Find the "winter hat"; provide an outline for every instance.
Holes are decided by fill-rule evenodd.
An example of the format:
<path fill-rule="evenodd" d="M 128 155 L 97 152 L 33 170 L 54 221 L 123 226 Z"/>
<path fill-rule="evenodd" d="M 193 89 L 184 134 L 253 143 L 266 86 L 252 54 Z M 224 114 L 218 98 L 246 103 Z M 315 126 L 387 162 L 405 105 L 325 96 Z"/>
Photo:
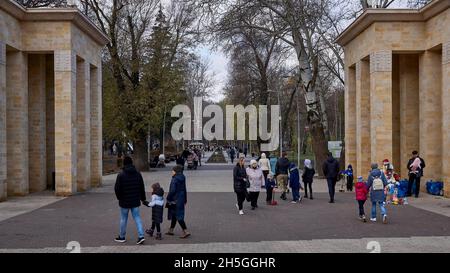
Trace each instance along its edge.
<path fill-rule="evenodd" d="M 289 165 L 289 169 L 294 169 L 296 167 L 295 163 L 291 162 Z"/>
<path fill-rule="evenodd" d="M 309 159 L 305 159 L 304 163 L 305 167 L 310 168 L 308 169 L 312 169 L 311 160 Z"/>
<path fill-rule="evenodd" d="M 253 160 L 250 161 L 250 166 L 253 167 L 253 165 L 257 165 L 257 161 L 253 159 Z"/>
<path fill-rule="evenodd" d="M 374 170 L 374 169 L 378 169 L 378 164 L 376 163 L 372 163 L 371 165 L 371 169 Z"/>
<path fill-rule="evenodd" d="M 266 158 L 266 154 L 264 153 L 261 154 L 261 159 L 265 159 Z"/>
<path fill-rule="evenodd" d="M 362 176 L 358 176 L 357 181 L 358 182 L 363 182 L 363 177 Z"/>

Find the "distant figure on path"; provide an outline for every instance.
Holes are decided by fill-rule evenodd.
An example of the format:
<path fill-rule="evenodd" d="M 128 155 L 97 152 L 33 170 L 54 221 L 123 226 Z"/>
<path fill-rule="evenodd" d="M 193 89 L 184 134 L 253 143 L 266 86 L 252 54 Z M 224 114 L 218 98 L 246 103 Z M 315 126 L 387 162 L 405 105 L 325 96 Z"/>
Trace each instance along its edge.
<path fill-rule="evenodd" d="M 385 225 L 387 222 L 387 215 L 385 205 L 385 196 L 384 192 L 388 182 L 383 172 L 378 169 L 378 163 L 372 163 L 371 168 L 372 169 L 368 177 L 367 186 L 370 190 L 370 195 L 372 203 L 371 221 L 375 223 L 377 219 L 377 215 L 376 210 L 378 204 L 381 211 L 382 220 Z"/>
<path fill-rule="evenodd" d="M 315 169 L 312 167 L 311 160 L 307 159 L 305 159 L 304 164 L 304 170 L 302 175 L 303 183 L 304 181 L 305 198 L 308 198 L 308 186 L 309 188 L 310 193 L 309 197 L 312 201 L 313 197 L 313 193 L 312 188 L 313 179 L 315 174 Z"/>
<path fill-rule="evenodd" d="M 289 165 L 290 163 L 287 157 L 287 153 L 283 152 L 281 158 L 277 160 L 275 171 L 277 182 L 279 188 L 282 193 L 280 197 L 283 201 L 287 199 L 286 195 L 287 189 L 288 175 Z"/>
<path fill-rule="evenodd" d="M 256 160 L 251 160 L 250 165 L 251 166 L 246 169 L 246 172 L 248 179 L 250 183 L 249 193 L 249 197 L 251 204 L 251 209 L 253 210 L 257 208 L 258 207 L 257 202 L 262 185 L 266 183 L 265 182 L 264 176 L 260 168 L 259 168 Z"/>
<path fill-rule="evenodd" d="M 267 177 L 271 169 L 270 161 L 267 158 L 265 153 L 263 153 L 262 152 L 261 157 L 258 162 L 258 164 L 262 171 L 264 176 L 264 179 L 267 180 Z"/>
<path fill-rule="evenodd" d="M 339 163 L 332 155 L 329 151 L 327 160 L 323 163 L 323 172 L 327 180 L 328 187 L 330 200 L 329 199 L 329 203 L 334 203 L 335 189 L 339 173 Z"/>
<path fill-rule="evenodd" d="M 145 241 L 142 221 L 140 216 L 139 209 L 141 202 L 145 205 L 147 205 L 144 182 L 141 173 L 134 167 L 131 157 L 126 156 L 123 163 L 124 165 L 122 172 L 117 175 L 115 186 L 115 192 L 116 196 L 119 201 L 120 211 L 121 215 L 119 236 L 114 241 L 122 243 L 126 242 L 125 238 L 129 211 L 131 211 L 132 216 L 136 224 L 138 236 L 137 244 L 141 244 Z"/>
<path fill-rule="evenodd" d="M 181 166 L 178 165 L 173 168 L 172 175 L 172 179 L 170 185 L 169 192 L 167 196 L 168 218 L 171 222 L 170 228 L 166 235 L 174 235 L 174 229 L 178 221 L 184 233 L 179 237 L 185 239 L 191 235 L 188 231 L 184 220 L 185 212 L 185 206 L 187 201 L 186 179 L 183 173 L 183 170 Z"/>

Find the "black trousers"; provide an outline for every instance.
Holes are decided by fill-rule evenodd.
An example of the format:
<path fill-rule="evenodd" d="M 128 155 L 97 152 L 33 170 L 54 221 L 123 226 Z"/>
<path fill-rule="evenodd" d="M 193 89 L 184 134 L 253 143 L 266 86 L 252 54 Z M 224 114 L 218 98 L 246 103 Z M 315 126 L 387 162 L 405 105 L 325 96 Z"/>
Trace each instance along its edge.
<path fill-rule="evenodd" d="M 411 196 L 412 194 L 412 188 L 414 183 L 415 183 L 415 187 L 416 186 L 414 194 L 415 194 L 415 197 L 417 197 L 419 196 L 420 188 L 420 183 L 421 177 L 422 176 L 411 173 L 410 175 L 409 173 L 408 191 L 408 196 Z"/>
<path fill-rule="evenodd" d="M 361 216 L 365 215 L 364 206 L 364 205 L 366 201 L 367 200 L 358 200 L 359 210 L 359 216 Z"/>
<path fill-rule="evenodd" d="M 267 192 L 266 201 L 268 202 L 272 201 L 273 195 L 273 188 L 271 187 L 267 188 L 266 189 L 266 194 Z"/>
<path fill-rule="evenodd" d="M 312 184 L 312 182 L 304 182 L 304 184 L 305 198 L 309 197 L 308 196 L 308 188 L 309 186 L 310 196 L 311 197 L 313 197 Z"/>
<path fill-rule="evenodd" d="M 184 221 L 185 220 L 178 220 L 175 218 L 177 217 L 172 217 L 171 222 L 170 228 L 173 229 L 175 228 L 177 222 L 178 221 L 179 224 L 182 229 L 185 230 L 187 229 L 186 225 Z"/>
<path fill-rule="evenodd" d="M 242 210 L 243 208 L 243 203 L 246 199 L 246 192 L 236 192 L 237 201 L 239 210 Z"/>
<path fill-rule="evenodd" d="M 328 189 L 329 191 L 330 201 L 334 201 L 335 191 L 336 179 L 334 178 L 327 178 Z"/>
<path fill-rule="evenodd" d="M 259 195 L 260 192 L 249 192 L 250 202 L 251 202 L 251 206 L 255 208 L 256 206 L 257 208 L 257 202 Z"/>
<path fill-rule="evenodd" d="M 152 224 L 151 229 L 154 230 L 155 230 L 155 227 L 157 232 L 161 232 L 160 223 L 157 223 L 153 221 Z"/>
<path fill-rule="evenodd" d="M 354 177 L 352 176 L 347 176 L 347 189 L 348 191 L 352 191 L 353 189 L 353 181 Z"/>

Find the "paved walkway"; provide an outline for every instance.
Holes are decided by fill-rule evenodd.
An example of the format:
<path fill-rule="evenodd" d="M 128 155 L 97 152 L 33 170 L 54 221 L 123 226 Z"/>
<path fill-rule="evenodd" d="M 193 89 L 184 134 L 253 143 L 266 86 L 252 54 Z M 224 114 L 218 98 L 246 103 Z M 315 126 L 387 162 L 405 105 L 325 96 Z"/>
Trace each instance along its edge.
<path fill-rule="evenodd" d="M 113 190 L 116 174 L 103 177 L 103 187 L 68 198 L 56 198 L 48 193 L 32 195 L 0 203 L 0 252 L 69 252 L 66 248 L 68 242 L 75 241 L 81 245 L 82 252 L 299 252 L 369 252 L 366 245 L 370 241 L 380 242 L 381 252 L 450 252 L 450 200 L 424 194 L 418 199 L 410 199 L 410 205 L 400 206 L 388 206 L 389 224 L 373 223 L 361 223 L 356 219 L 357 209 L 353 193 L 337 193 L 336 204 L 329 204 L 325 180 L 314 181 L 315 200 L 304 200 L 302 204 L 292 204 L 280 201 L 279 206 L 266 206 L 263 202 L 265 195 L 262 191 L 260 198 L 260 207 L 255 211 L 249 210 L 249 204 L 245 205 L 245 216 L 239 216 L 235 207 L 235 197 L 232 187 L 232 164 L 203 164 L 198 170 L 185 172 L 187 177 L 188 201 L 186 212 L 186 221 L 193 236 L 185 241 L 174 237 L 164 236 L 164 240 L 158 241 L 148 238 L 145 246 L 135 246 L 136 233 L 133 221 L 129 220 L 127 243 L 119 245 L 112 240 L 117 233 L 119 214 Z M 153 182 L 160 182 L 167 191 L 170 180 L 170 168 L 143 173 L 147 190 Z M 150 210 L 141 206 L 141 212 L 146 226 L 150 225 Z M 162 228 L 167 230 L 169 222 L 165 220 Z M 366 203 L 366 213 L 369 213 L 370 205 Z"/>

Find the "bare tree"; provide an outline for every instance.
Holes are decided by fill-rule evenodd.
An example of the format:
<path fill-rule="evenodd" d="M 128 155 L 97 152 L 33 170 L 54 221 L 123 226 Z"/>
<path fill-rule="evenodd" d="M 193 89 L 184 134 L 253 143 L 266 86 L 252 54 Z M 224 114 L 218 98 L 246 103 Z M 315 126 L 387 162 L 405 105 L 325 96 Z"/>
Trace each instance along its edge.
<path fill-rule="evenodd" d="M 18 3 L 23 6 L 27 8 L 31 8 L 50 7 L 64 7 L 68 5 L 67 0 L 14 0 Z"/>

